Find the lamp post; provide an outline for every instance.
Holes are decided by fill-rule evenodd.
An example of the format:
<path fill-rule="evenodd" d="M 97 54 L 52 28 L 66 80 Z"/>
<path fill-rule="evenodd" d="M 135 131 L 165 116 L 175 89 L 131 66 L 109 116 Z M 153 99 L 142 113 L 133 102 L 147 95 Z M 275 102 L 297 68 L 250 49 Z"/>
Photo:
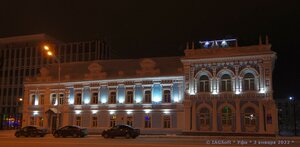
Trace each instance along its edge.
<path fill-rule="evenodd" d="M 56 96 L 57 100 L 57 110 L 56 125 L 56 130 L 59 126 L 59 108 L 58 104 L 59 104 L 60 93 L 59 89 L 60 90 L 61 73 L 61 62 L 59 58 L 59 57 L 56 56 L 48 45 L 44 45 L 43 47 L 45 51 L 46 51 L 48 56 L 50 56 L 54 57 L 55 60 L 58 64 L 58 91 Z"/>
<path fill-rule="evenodd" d="M 292 101 L 293 105 L 293 110 L 294 124 L 294 135 L 297 136 L 297 129 L 296 116 L 296 112 L 295 107 L 296 109 L 295 104 L 296 106 L 295 102 L 295 98 L 293 97 L 289 97 L 289 100 Z"/>

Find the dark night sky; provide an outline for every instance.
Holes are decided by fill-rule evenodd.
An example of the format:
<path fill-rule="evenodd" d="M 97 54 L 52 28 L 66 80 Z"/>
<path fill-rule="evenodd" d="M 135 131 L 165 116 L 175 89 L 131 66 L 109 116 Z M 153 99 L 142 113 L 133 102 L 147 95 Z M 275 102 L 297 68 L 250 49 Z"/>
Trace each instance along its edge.
<path fill-rule="evenodd" d="M 111 41 L 114 52 L 124 58 L 135 58 L 159 56 L 172 56 L 183 55 L 184 46 L 186 41 L 222 39 L 229 36 L 238 38 L 240 45 L 257 44 L 259 34 L 266 35 L 268 33 L 273 50 L 277 52 L 278 57 L 274 72 L 274 93 L 276 98 L 286 98 L 289 96 L 294 96 L 300 100 L 299 88 L 300 78 L 300 73 L 296 71 L 299 66 L 297 59 L 300 54 L 296 44 L 298 40 L 299 28 L 298 22 L 300 17 L 300 10 L 295 2 L 278 0 L 254 0 L 250 1 L 238 0 L 218 0 L 220 1 L 184 0 L 179 1 L 173 0 L 109 0 L 105 1 L 95 0 L 28 0 L 24 1 L 20 0 L 1 0 L 0 5 L 0 37 L 31 34 L 38 33 L 45 33 L 58 39 L 64 41 L 77 41 L 95 39 L 105 36 Z"/>

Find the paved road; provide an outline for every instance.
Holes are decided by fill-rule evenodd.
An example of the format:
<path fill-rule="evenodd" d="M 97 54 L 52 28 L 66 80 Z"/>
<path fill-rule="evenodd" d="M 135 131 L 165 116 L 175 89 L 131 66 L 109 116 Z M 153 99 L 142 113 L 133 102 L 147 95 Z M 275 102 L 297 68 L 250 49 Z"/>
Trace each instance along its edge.
<path fill-rule="evenodd" d="M 271 145 L 275 147 L 279 146 L 292 147 L 296 147 L 300 146 L 300 138 L 280 138 L 266 137 L 268 138 L 260 137 L 215 137 L 201 136 L 203 137 L 195 136 L 183 136 L 147 135 L 143 135 L 135 139 L 127 139 L 123 138 L 107 139 L 102 138 L 100 135 L 91 135 L 87 137 L 83 138 L 55 138 L 51 135 L 47 135 L 42 138 L 38 137 L 34 138 L 30 138 L 22 137 L 18 138 L 14 137 L 12 131 L 0 131 L 0 141 L 1 147 L 41 147 L 104 147 L 115 147 L 113 146 L 122 147 L 177 147 L 181 146 L 188 147 L 211 147 L 215 146 L 219 147 L 226 146 L 252 146 L 266 146 L 266 144 Z"/>

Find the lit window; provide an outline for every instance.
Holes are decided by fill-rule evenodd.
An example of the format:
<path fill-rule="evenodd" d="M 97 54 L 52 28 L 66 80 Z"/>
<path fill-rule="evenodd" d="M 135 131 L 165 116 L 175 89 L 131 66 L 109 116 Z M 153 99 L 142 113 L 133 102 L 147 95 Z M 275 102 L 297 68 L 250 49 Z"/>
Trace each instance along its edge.
<path fill-rule="evenodd" d="M 44 123 L 44 118 L 43 117 L 39 117 L 39 126 L 42 127 L 43 127 Z"/>
<path fill-rule="evenodd" d="M 147 128 L 151 128 L 151 116 L 147 115 L 146 115 L 144 119 L 144 122 L 145 126 L 143 127 Z"/>
<path fill-rule="evenodd" d="M 233 125 L 232 124 L 232 110 L 227 106 L 225 106 L 222 110 L 222 125 L 229 126 Z"/>
<path fill-rule="evenodd" d="M 255 110 L 253 108 L 249 107 L 245 109 L 244 116 L 244 122 L 246 127 L 249 127 L 256 126 L 256 117 Z"/>
<path fill-rule="evenodd" d="M 152 91 L 148 90 L 146 92 L 145 90 L 144 97 L 144 103 L 151 103 L 152 102 L 151 97 L 151 92 Z"/>
<path fill-rule="evenodd" d="M 110 116 L 110 127 L 114 127 L 116 123 L 116 115 L 114 114 Z"/>

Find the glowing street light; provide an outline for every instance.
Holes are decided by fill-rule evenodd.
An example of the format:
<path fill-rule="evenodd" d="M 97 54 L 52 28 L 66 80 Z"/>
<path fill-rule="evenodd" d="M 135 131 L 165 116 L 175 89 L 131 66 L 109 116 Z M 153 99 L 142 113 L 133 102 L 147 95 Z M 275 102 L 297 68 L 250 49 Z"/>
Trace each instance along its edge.
<path fill-rule="evenodd" d="M 48 51 L 49 50 L 49 46 L 45 45 L 43 46 L 44 50 Z"/>
<path fill-rule="evenodd" d="M 58 64 L 58 89 L 59 89 L 60 89 L 61 73 L 61 64 L 60 60 L 53 52 L 53 50 L 51 50 L 51 47 L 47 45 L 43 45 L 43 49 L 46 51 L 48 56 L 50 56 L 54 57 L 56 61 Z M 58 114 L 59 112 L 59 107 L 57 107 L 57 112 L 58 110 L 57 114 L 56 121 L 57 126 L 56 124 L 56 130 L 59 126 L 59 121 L 60 123 Z M 58 91 L 57 95 L 58 97 L 59 99 L 60 92 L 59 90 Z"/>

